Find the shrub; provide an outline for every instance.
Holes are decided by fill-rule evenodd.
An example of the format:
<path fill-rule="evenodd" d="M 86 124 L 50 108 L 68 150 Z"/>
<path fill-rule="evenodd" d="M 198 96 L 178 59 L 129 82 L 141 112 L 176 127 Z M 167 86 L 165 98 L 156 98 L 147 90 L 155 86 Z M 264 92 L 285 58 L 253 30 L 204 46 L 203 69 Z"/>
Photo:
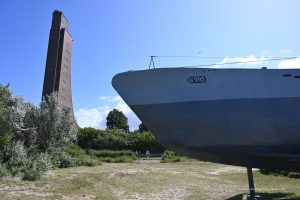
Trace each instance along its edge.
<path fill-rule="evenodd" d="M 93 156 L 96 156 L 99 160 L 103 162 L 116 163 L 132 162 L 137 159 L 135 153 L 130 150 L 89 150 L 88 153 Z"/>
<path fill-rule="evenodd" d="M 31 157 L 27 159 L 26 165 L 24 167 L 23 176 L 21 177 L 25 180 L 28 180 L 33 181 L 40 178 L 43 173 L 53 168 L 53 165 L 51 161 L 51 157 L 46 153 L 39 153 L 35 154 Z"/>
<path fill-rule="evenodd" d="M 67 153 L 63 151 L 59 152 L 56 151 L 51 153 L 51 159 L 54 166 L 54 167 L 59 168 L 65 168 L 77 166 L 76 163 L 76 159 L 75 159 L 70 155 Z"/>
<path fill-rule="evenodd" d="M 34 147 L 36 143 L 37 133 L 37 128 L 35 123 L 36 119 L 36 112 L 37 108 L 31 103 L 27 102 L 25 102 L 21 96 L 17 96 L 12 98 L 13 102 L 13 104 L 9 109 L 9 118 L 11 129 L 12 134 L 11 132 L 12 137 L 11 140 L 15 142 L 18 141 L 22 142 L 27 149 L 30 149 Z"/>
<path fill-rule="evenodd" d="M 285 171 L 275 170 L 260 169 L 260 173 L 261 173 L 265 175 L 283 176 L 287 176 L 287 177 L 299 179 L 300 177 L 300 173 L 292 172 Z"/>
<path fill-rule="evenodd" d="M 12 97 L 11 92 L 9 88 L 9 85 L 6 86 L 0 85 L 0 131 L 0 148 L 2 148 L 7 144 L 8 144 L 11 138 L 11 129 L 9 119 L 9 108 L 12 104 Z"/>
<path fill-rule="evenodd" d="M 88 152 L 89 154 L 94 155 L 98 157 L 109 157 L 113 158 L 122 157 L 131 157 L 136 159 L 136 157 L 135 153 L 130 150 L 89 150 Z"/>
<path fill-rule="evenodd" d="M 30 160 L 30 162 L 29 160 L 26 166 L 25 165 L 23 176 L 22 175 L 23 180 L 28 180 L 33 181 L 40 178 L 43 172 L 41 168 L 39 168 L 39 164 L 38 161 L 34 160 Z"/>
<path fill-rule="evenodd" d="M 41 170 L 43 172 L 45 172 L 49 170 L 54 168 L 54 167 L 52 163 L 50 155 L 47 153 L 39 153 L 35 155 L 29 160 L 34 160 L 36 162 L 37 166 L 37 168 Z"/>
<path fill-rule="evenodd" d="M 77 145 L 72 143 L 68 145 L 66 149 L 66 152 L 70 155 L 74 157 L 78 157 L 85 156 L 86 154 L 84 150 Z"/>
<path fill-rule="evenodd" d="M 116 129 L 110 130 L 99 130 L 92 128 L 82 128 L 84 129 L 79 129 L 78 134 L 78 144 L 81 148 L 86 149 L 98 149 L 96 150 L 103 149 L 109 149 L 113 150 L 128 149 L 128 143 L 127 134 L 126 134 L 121 130 Z"/>
<path fill-rule="evenodd" d="M 48 153 L 51 160 L 51 162 L 53 166 L 54 169 L 59 167 L 60 163 L 60 153 L 62 152 L 53 151 L 49 151 Z"/>
<path fill-rule="evenodd" d="M 53 93 L 52 95 L 46 97 L 42 102 L 36 112 L 37 124 L 37 144 L 40 150 L 44 151 L 44 152 L 50 149 L 63 150 L 66 145 L 70 142 L 76 140 L 77 134 L 77 128 L 73 119 L 70 109 L 64 106 L 58 101 L 57 97 L 57 93 Z"/>
<path fill-rule="evenodd" d="M 24 146 L 22 142 L 12 142 L 4 148 L 3 154 L 3 158 L 2 158 L 6 165 L 8 170 L 12 176 L 15 176 L 19 174 L 24 171 L 24 168 L 26 164 L 27 160 L 27 150 Z"/>
<path fill-rule="evenodd" d="M 182 160 L 181 156 L 180 156 L 174 152 L 169 150 L 165 150 L 162 156 L 162 158 L 161 162 L 180 162 Z"/>
<path fill-rule="evenodd" d="M 90 156 L 86 156 L 84 157 L 76 158 L 76 161 L 75 162 L 77 166 L 86 166 L 91 167 L 101 165 L 101 163 L 99 159 L 95 159 L 88 157 Z"/>
<path fill-rule="evenodd" d="M 148 128 L 142 123 L 139 125 L 139 129 L 138 130 L 140 133 L 145 132 L 149 132 Z"/>
<path fill-rule="evenodd" d="M 141 133 L 134 133 L 135 139 L 135 148 L 142 152 L 146 152 L 148 150 L 153 153 L 159 153 L 164 152 L 165 148 L 162 146 L 151 132 L 143 132 Z"/>
<path fill-rule="evenodd" d="M 129 157 L 121 156 L 123 157 L 118 157 L 114 158 L 110 157 L 105 157 L 99 158 L 100 161 L 110 163 L 129 163 L 134 161 L 136 159 L 134 159 L 130 157 Z"/>
<path fill-rule="evenodd" d="M 91 156 L 86 154 L 85 151 L 75 144 L 69 144 L 67 148 L 66 147 L 66 152 L 74 158 L 74 166 L 96 166 L 101 164 L 101 162 L 97 159 L 92 158 Z"/>
<path fill-rule="evenodd" d="M 75 159 L 71 156 L 68 154 L 64 152 L 60 155 L 60 163 L 59 168 L 67 168 L 77 166 L 76 159 Z"/>
<path fill-rule="evenodd" d="M 64 151 L 67 144 L 76 140 L 77 134 L 77 127 L 75 123 L 70 109 L 65 107 L 58 101 L 56 92 L 42 101 L 39 107 L 34 106 L 32 103 L 24 101 L 21 96 L 13 97 L 8 87 L 0 85 L 0 172 L 0 176 L 7 174 L 14 176 L 18 175 L 22 175 L 23 179 L 30 180 L 34 180 L 40 177 L 42 173 L 55 167 L 66 167 L 75 166 L 79 163 L 83 163 L 90 166 L 100 162 L 84 155 L 84 150 L 74 147 L 69 149 L 69 154 Z"/>
<path fill-rule="evenodd" d="M 300 179 L 300 173 L 293 172 L 289 172 L 288 177 L 298 179 Z"/>
<path fill-rule="evenodd" d="M 8 173 L 5 165 L 4 165 L 0 163 L 0 177 L 6 176 Z"/>
<path fill-rule="evenodd" d="M 115 150 L 131 150 L 135 152 L 137 150 L 143 152 L 147 150 L 153 153 L 160 153 L 165 150 L 157 140 L 151 132 L 145 132 L 141 133 L 137 132 L 131 132 L 125 133 L 121 130 L 116 129 L 112 130 L 100 130 L 92 128 L 83 128 L 78 130 L 78 144 L 81 148 L 85 149 L 106 150 L 104 149 Z"/>
<path fill-rule="evenodd" d="M 42 173 L 42 172 L 37 169 L 34 164 L 30 166 L 31 167 L 26 168 L 23 174 L 22 179 L 25 180 L 33 181 L 39 179 L 41 177 Z"/>
<path fill-rule="evenodd" d="M 50 151 L 49 154 L 49 156 L 51 160 L 51 162 L 53 166 L 53 168 L 64 168 L 72 166 L 71 162 L 72 157 L 65 152 L 63 151 Z"/>

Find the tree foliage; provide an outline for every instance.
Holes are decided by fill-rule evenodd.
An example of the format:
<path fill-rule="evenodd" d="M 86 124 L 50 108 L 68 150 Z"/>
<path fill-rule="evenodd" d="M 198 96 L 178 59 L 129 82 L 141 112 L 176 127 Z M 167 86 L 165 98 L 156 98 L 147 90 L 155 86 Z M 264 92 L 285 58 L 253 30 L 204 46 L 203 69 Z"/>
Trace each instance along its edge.
<path fill-rule="evenodd" d="M 9 85 L 5 86 L 0 85 L 0 148 L 3 148 L 10 140 L 10 135 L 11 129 L 9 119 L 9 108 L 12 104 L 12 96 L 8 86 Z"/>
<path fill-rule="evenodd" d="M 106 123 L 107 129 L 120 129 L 126 132 L 129 132 L 128 120 L 126 116 L 123 113 L 123 112 L 116 109 L 112 109 L 114 110 L 110 111 L 106 119 L 107 121 Z"/>
<path fill-rule="evenodd" d="M 162 161 L 163 163 L 172 162 L 178 162 L 185 161 L 186 159 L 186 162 L 189 158 L 181 156 L 172 151 L 168 150 L 165 150 L 162 156 Z"/>
<path fill-rule="evenodd" d="M 36 115 L 38 119 L 37 122 L 37 141 L 40 149 L 44 151 L 48 149 L 60 149 L 64 147 L 67 143 L 71 141 L 75 141 L 77 136 L 77 128 L 71 114 L 70 109 L 62 105 L 57 99 L 57 95 L 58 94 L 54 93 L 44 100 L 42 102 L 39 109 L 37 110 Z"/>
<path fill-rule="evenodd" d="M 127 138 L 129 136 L 123 132 L 123 131 L 119 129 L 105 130 L 99 130 L 92 128 L 83 128 L 78 130 L 78 143 L 81 148 L 88 149 L 104 149 L 119 150 L 126 149 L 131 145 Z"/>
<path fill-rule="evenodd" d="M 146 126 L 142 123 L 139 125 L 139 131 L 140 133 L 144 132 L 148 132 L 149 131 Z"/>
<path fill-rule="evenodd" d="M 31 102 L 25 102 L 22 97 L 18 96 L 12 98 L 12 106 L 9 107 L 9 113 L 8 117 L 10 124 L 10 137 L 13 142 L 19 141 L 23 143 L 25 147 L 29 150 L 36 150 L 45 152 L 54 149 L 59 150 L 63 148 L 67 143 L 76 139 L 77 135 L 77 128 L 73 119 L 71 115 L 70 109 L 62 105 L 57 99 L 57 95 L 58 94 L 54 93 L 41 102 L 39 107 L 34 106 Z"/>
<path fill-rule="evenodd" d="M 31 103 L 26 101 L 20 96 L 13 96 L 8 86 L 4 86 L 0 85 L 0 176 L 9 175 L 16 176 L 18 175 L 27 180 L 34 180 L 40 177 L 46 170 L 58 167 L 67 167 L 83 165 L 90 166 L 100 165 L 103 155 L 110 155 L 110 157 L 105 157 L 105 162 L 129 162 L 135 159 L 134 151 L 144 152 L 148 150 L 155 153 L 163 152 L 164 149 L 155 138 L 152 133 L 145 131 L 147 130 L 144 126 L 140 126 L 140 132 L 129 132 L 128 119 L 122 112 L 115 109 L 110 112 L 107 117 L 107 130 L 99 130 L 91 128 L 80 129 L 77 135 L 77 126 L 74 120 L 70 109 L 64 106 L 58 101 L 57 94 L 55 93 L 45 98 L 40 105 L 36 106 Z M 73 142 L 78 143 L 80 147 L 76 146 Z M 86 152 L 93 152 L 90 156 Z M 95 148 L 96 151 L 90 151 Z M 116 153 L 113 151 L 120 150 Z"/>
<path fill-rule="evenodd" d="M 77 127 L 74 121 L 69 108 L 65 107 L 59 102 L 55 93 L 49 96 L 38 107 L 29 102 L 27 102 L 20 96 L 12 96 L 8 86 L 0 86 L 0 165 L 1 170 L 0 174 L 21 175 L 24 179 L 33 180 L 40 177 L 41 174 L 47 170 L 54 167 L 61 166 L 61 162 L 67 163 L 66 162 L 68 156 L 64 150 L 69 142 L 76 140 L 77 134 Z"/>
<path fill-rule="evenodd" d="M 35 148 L 36 142 L 37 132 L 37 128 L 35 123 L 38 119 L 36 117 L 36 112 L 38 108 L 33 105 L 33 104 L 29 102 L 25 102 L 21 96 L 17 96 L 12 98 L 13 104 L 9 109 L 9 118 L 11 130 L 11 136 L 12 142 L 22 142 L 23 145 L 28 149 L 30 149 Z"/>
<path fill-rule="evenodd" d="M 82 128 L 78 130 L 78 144 L 81 148 L 85 149 L 106 150 L 104 149 L 113 150 L 128 150 L 146 152 L 144 151 L 148 150 L 152 152 L 160 153 L 164 151 L 164 147 L 159 143 L 151 132 L 145 132 L 141 133 L 137 132 L 129 132 L 125 134 L 122 130 L 115 129 L 113 130 L 100 130 L 93 128 Z"/>

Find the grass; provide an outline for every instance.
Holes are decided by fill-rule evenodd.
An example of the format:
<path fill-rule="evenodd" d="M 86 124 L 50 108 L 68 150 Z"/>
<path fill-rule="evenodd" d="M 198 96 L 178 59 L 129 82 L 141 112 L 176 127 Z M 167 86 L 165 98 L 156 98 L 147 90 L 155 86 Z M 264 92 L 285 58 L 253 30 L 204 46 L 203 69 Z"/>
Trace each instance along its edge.
<path fill-rule="evenodd" d="M 92 167 L 79 167 L 53 170 L 49 172 L 39 180 L 34 182 L 28 181 L 22 181 L 19 179 L 6 178 L 0 181 L 0 197 L 5 200 L 20 199 L 28 200 L 47 199 L 82 199 L 86 200 L 93 199 L 103 199 L 107 200 L 120 199 L 186 199 L 190 200 L 197 199 L 225 199 L 229 200 L 242 199 L 243 194 L 248 192 L 248 187 L 246 170 L 242 168 L 203 162 L 194 161 L 178 163 L 154 163 L 141 161 L 132 163 L 104 163 L 100 166 Z M 264 199 L 300 199 L 300 180 L 279 176 L 266 176 L 254 170 L 254 177 L 257 192 L 261 194 Z"/>

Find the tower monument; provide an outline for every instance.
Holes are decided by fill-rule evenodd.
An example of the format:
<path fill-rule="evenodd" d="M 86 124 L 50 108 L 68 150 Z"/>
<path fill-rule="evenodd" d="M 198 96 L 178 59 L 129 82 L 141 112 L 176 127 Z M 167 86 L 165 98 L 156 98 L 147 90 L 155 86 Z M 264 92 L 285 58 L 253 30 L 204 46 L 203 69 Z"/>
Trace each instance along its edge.
<path fill-rule="evenodd" d="M 68 30 L 69 28 L 69 24 L 67 19 L 62 12 L 55 10 L 53 13 L 52 23 L 50 31 L 48 46 L 47 56 L 43 87 L 42 98 L 53 93 L 53 92 L 57 92 L 58 96 L 58 100 L 64 105 L 70 108 L 73 114 L 71 88 L 71 67 L 72 45 L 72 38 Z"/>

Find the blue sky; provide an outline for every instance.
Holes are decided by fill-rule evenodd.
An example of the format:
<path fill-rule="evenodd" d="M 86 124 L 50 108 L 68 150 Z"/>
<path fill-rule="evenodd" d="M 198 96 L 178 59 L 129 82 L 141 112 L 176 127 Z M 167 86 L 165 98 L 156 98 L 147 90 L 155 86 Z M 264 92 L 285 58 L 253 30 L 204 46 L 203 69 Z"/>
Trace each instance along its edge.
<path fill-rule="evenodd" d="M 70 23 L 70 32 L 74 38 L 72 64 L 72 84 L 73 102 L 76 117 L 80 125 L 104 128 L 107 112 L 115 107 L 122 110 L 128 116 L 131 129 L 138 127 L 139 121 L 113 89 L 111 85 L 111 79 L 115 73 L 131 70 L 147 69 L 150 55 L 218 56 L 222 58 L 216 59 L 167 58 L 155 58 L 156 67 L 186 66 L 211 63 L 221 63 L 232 61 L 256 60 L 275 57 L 300 56 L 300 28 L 299 24 L 300 14 L 300 1 L 294 0 L 253 0 L 249 1 L 227 0 L 209 0 L 205 1 L 193 0 L 153 0 L 149 1 L 141 0 L 130 0 L 126 1 L 116 0 L 103 1 L 93 0 L 80 1 L 76 0 L 46 0 L 42 1 L 32 0 L 22 1 L 0 0 L 0 22 L 1 26 L 0 41 L 0 84 L 10 83 L 14 94 L 19 94 L 36 105 L 40 102 L 52 12 L 56 9 L 63 11 Z M 290 61 L 276 62 L 262 62 L 250 65 L 238 65 L 235 67 L 257 67 L 266 66 L 270 68 L 300 67 L 300 59 Z"/>

